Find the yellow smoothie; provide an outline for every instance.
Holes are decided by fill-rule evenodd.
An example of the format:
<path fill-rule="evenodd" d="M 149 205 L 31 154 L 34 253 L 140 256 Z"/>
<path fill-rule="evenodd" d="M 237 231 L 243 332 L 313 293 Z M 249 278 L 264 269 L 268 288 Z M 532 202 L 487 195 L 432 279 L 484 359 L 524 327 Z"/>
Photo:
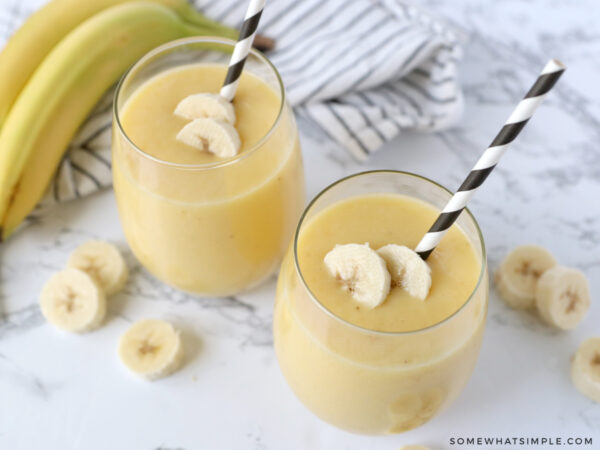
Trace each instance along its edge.
<path fill-rule="evenodd" d="M 479 283 L 484 264 L 464 231 L 455 224 L 428 260 L 432 275 L 431 291 L 425 301 L 412 297 L 400 287 L 393 287 L 384 303 L 373 309 L 368 309 L 354 300 L 328 272 L 323 261 L 326 254 L 338 244 L 368 242 L 373 250 L 392 243 L 414 248 L 440 212 L 423 201 L 402 195 L 380 193 L 356 196 L 336 202 L 309 218 L 301 227 L 296 244 L 297 266 L 291 251 L 284 261 L 279 281 L 274 321 L 275 346 L 282 371 L 297 396 L 319 417 L 339 427 L 358 433 L 382 434 L 403 432 L 423 424 L 457 396 L 473 370 L 481 342 L 487 303 L 487 276 Z"/>
<path fill-rule="evenodd" d="M 393 243 L 415 248 L 424 233 L 437 217 L 438 211 L 423 202 L 399 195 L 368 195 L 339 202 L 321 213 L 304 228 L 298 243 L 300 269 L 309 288 L 325 307 L 338 317 L 364 328 L 381 331 L 402 332 L 422 329 L 438 323 L 459 309 L 473 291 L 479 276 L 480 264 L 469 241 L 459 228 L 452 228 L 436 250 L 427 261 L 431 269 L 432 285 L 426 302 L 411 296 L 400 286 L 393 286 L 386 301 L 378 307 L 371 309 L 362 306 L 352 298 L 349 292 L 340 288 L 338 280 L 328 274 L 323 261 L 326 254 L 338 244 L 357 243 L 369 243 L 374 250 Z"/>
<path fill-rule="evenodd" d="M 203 295 L 228 295 L 248 288 L 268 277 L 279 263 L 296 223 L 304 201 L 303 171 L 296 126 L 290 108 L 283 102 L 282 95 L 257 76 L 244 70 L 233 104 L 236 114 L 235 126 L 241 138 L 240 154 L 229 160 L 224 160 L 206 151 L 201 151 L 176 140 L 177 133 L 189 122 L 172 114 L 177 104 L 188 95 L 203 92 L 218 93 L 226 74 L 226 66 L 214 64 L 189 64 L 163 71 L 140 84 L 119 107 L 119 118 L 123 133 L 117 129 L 113 139 L 113 173 L 115 190 L 122 224 L 128 241 L 134 253 L 146 268 L 161 280 L 183 290 Z"/>

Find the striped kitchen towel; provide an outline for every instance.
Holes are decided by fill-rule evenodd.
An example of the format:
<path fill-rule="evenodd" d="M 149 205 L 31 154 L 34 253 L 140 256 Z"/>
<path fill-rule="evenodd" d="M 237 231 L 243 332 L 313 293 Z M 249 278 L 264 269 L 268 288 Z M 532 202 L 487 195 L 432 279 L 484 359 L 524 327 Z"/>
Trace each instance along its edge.
<path fill-rule="evenodd" d="M 277 48 L 268 55 L 280 72 L 287 90 L 289 100 L 298 114 L 311 120 L 359 160 L 364 160 L 386 141 L 392 139 L 405 129 L 432 131 L 447 127 L 456 122 L 462 112 L 462 97 L 457 78 L 457 66 L 461 57 L 462 33 L 437 18 L 402 0 L 268 0 L 259 28 L 259 33 L 275 38 Z M 111 94 L 104 99 L 75 138 L 57 174 L 46 203 L 67 200 L 88 194 L 111 184 L 110 158 Z M 0 5 L 0 45 L 4 41 L 43 0 L 4 0 Z M 197 7 L 209 16 L 237 28 L 244 15 L 248 0 L 195 0 Z"/>

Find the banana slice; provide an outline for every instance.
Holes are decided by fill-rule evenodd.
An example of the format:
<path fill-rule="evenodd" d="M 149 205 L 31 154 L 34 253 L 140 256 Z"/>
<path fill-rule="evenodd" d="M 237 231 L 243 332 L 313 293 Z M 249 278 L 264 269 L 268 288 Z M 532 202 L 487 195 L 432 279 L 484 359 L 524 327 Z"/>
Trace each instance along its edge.
<path fill-rule="evenodd" d="M 189 120 L 193 120 L 201 118 L 211 118 L 234 124 L 236 120 L 235 112 L 232 103 L 219 94 L 207 93 L 199 93 L 184 98 L 177 106 L 174 112 L 175 115 Z"/>
<path fill-rule="evenodd" d="M 183 361 L 183 347 L 179 333 L 171 324 L 165 321 L 153 319 L 145 319 L 135 323 L 121 336 L 118 347 L 118 354 L 123 364 L 134 373 L 149 380 L 155 380 L 166 376 L 177 370 Z"/>
<path fill-rule="evenodd" d="M 106 299 L 103 291 L 91 276 L 77 268 L 66 268 L 52 276 L 44 286 L 40 296 L 40 304 L 42 313 L 48 322 L 60 329 L 72 332 L 81 333 L 93 330 L 101 324 L 105 316 L 106 310 Z"/>
<path fill-rule="evenodd" d="M 122 255 L 115 246 L 106 242 L 98 241 L 88 241 L 76 249 L 71 255 L 66 266 L 79 269 L 91 275 L 103 289 L 106 295 L 109 296 L 114 294 L 123 288 L 128 278 L 128 269 L 126 264 Z"/>
<path fill-rule="evenodd" d="M 395 244 L 389 244 L 376 251 L 385 261 L 391 276 L 392 287 L 396 286 L 400 286 L 408 292 L 412 296 L 425 300 L 428 295 L 431 285 L 431 270 L 429 266 L 418 254 L 408 247 Z"/>
<path fill-rule="evenodd" d="M 582 320 L 590 307 L 590 297 L 589 284 L 585 275 L 579 270 L 562 266 L 556 266 L 545 271 L 538 281 L 535 293 L 535 300 L 538 311 L 543 320 L 552 325 L 564 330 L 574 329 Z"/>
<path fill-rule="evenodd" d="M 583 342 L 573 357 L 571 365 L 571 375 L 572 381 L 578 391 L 585 395 L 596 402 L 600 403 L 600 337 L 592 337 Z"/>
<path fill-rule="evenodd" d="M 515 248 L 506 256 L 495 275 L 495 281 L 496 287 L 502 299 L 510 306 L 517 309 L 525 309 L 534 307 L 535 303 L 535 293 L 537 282 L 544 272 L 557 264 L 555 259 L 545 248 L 535 245 L 524 245 Z"/>
<path fill-rule="evenodd" d="M 388 431 L 389 434 L 403 433 L 419 426 L 425 423 L 433 417 L 440 409 L 446 397 L 443 388 L 436 387 L 423 392 L 417 392 L 413 391 L 402 395 L 398 398 L 394 400 L 389 409 L 393 425 Z"/>
<path fill-rule="evenodd" d="M 368 244 L 353 244 L 338 245 L 325 256 L 324 262 L 328 272 L 342 283 L 343 289 L 348 291 L 355 300 L 370 308 L 374 308 L 382 303 L 389 293 L 391 278 L 384 261 Z"/>
<path fill-rule="evenodd" d="M 194 120 L 185 126 L 177 135 L 177 140 L 185 144 L 203 151 L 208 151 L 222 158 L 227 158 L 235 156 L 238 153 L 241 143 L 239 136 L 235 128 L 229 123 L 224 121 L 211 118 L 200 118 Z"/>

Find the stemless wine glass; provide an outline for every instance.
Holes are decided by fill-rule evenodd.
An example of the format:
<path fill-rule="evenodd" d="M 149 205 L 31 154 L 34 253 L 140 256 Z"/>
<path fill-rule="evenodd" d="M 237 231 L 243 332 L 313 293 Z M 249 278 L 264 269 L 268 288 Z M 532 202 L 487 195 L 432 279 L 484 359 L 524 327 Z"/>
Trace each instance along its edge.
<path fill-rule="evenodd" d="M 311 291 L 304 279 L 298 257 L 299 238 L 305 226 L 316 214 L 335 203 L 351 197 L 368 194 L 402 194 L 428 203 L 442 210 L 452 194 L 441 186 L 425 178 L 409 173 L 394 171 L 373 171 L 351 176 L 334 183 L 319 194 L 306 209 L 298 225 L 294 241 L 283 261 L 278 283 L 274 316 L 275 348 L 281 369 L 287 381 L 300 400 L 320 418 L 334 425 L 352 432 L 368 434 L 384 434 L 404 432 L 425 423 L 456 398 L 466 383 L 475 365 L 482 339 L 488 299 L 487 266 L 483 239 L 475 219 L 467 209 L 456 222 L 470 241 L 480 262 L 478 281 L 473 291 L 458 311 L 435 325 L 412 332 L 385 332 L 369 330 L 350 323 L 332 313 Z"/>
<path fill-rule="evenodd" d="M 279 265 L 304 204 L 304 177 L 297 129 L 293 113 L 286 100 L 284 88 L 278 72 L 265 56 L 253 50 L 249 53 L 244 70 L 263 80 L 279 98 L 279 111 L 271 128 L 253 147 L 230 159 L 212 163 L 195 165 L 174 163 L 150 155 L 129 138 L 120 115 L 132 94 L 151 78 L 166 71 L 192 64 L 227 65 L 235 43 L 229 40 L 214 38 L 190 38 L 169 43 L 150 52 L 134 65 L 121 81 L 115 94 L 113 129 L 113 177 L 120 218 L 129 245 L 140 262 L 155 276 L 169 285 L 194 294 L 210 296 L 230 295 L 252 287 L 269 276 Z"/>

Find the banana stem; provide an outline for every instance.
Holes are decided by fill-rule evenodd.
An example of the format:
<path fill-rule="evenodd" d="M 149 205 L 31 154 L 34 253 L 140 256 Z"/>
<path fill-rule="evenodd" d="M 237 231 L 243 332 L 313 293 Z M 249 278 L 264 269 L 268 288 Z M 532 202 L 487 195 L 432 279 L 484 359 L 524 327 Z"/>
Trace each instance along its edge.
<path fill-rule="evenodd" d="M 253 45 L 255 48 L 264 53 L 273 50 L 275 47 L 276 41 L 270 37 L 258 34 L 255 37 Z"/>
<path fill-rule="evenodd" d="M 237 36 L 237 30 L 236 30 L 211 19 L 210 19 L 200 12 L 196 10 L 192 4 L 187 3 L 183 6 L 177 8 L 178 12 L 182 19 L 192 25 L 214 32 L 218 35 L 223 37 L 227 37 L 234 40 Z"/>

